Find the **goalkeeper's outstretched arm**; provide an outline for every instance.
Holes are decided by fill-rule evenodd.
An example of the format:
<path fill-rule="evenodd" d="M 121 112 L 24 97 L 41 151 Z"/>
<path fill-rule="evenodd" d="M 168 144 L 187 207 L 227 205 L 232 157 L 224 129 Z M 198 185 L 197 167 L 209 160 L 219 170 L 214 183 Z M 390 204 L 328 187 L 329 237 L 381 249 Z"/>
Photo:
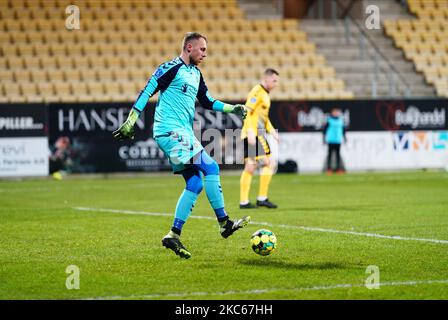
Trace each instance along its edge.
<path fill-rule="evenodd" d="M 150 98 L 160 90 L 167 87 L 171 81 L 173 77 L 174 70 L 170 70 L 165 73 L 158 71 L 161 70 L 160 66 L 152 75 L 150 79 L 148 80 L 146 85 L 139 95 L 131 110 L 127 119 L 117 130 L 113 132 L 113 137 L 118 140 L 130 139 L 134 139 L 135 131 L 134 126 L 140 115 L 146 106 Z"/>

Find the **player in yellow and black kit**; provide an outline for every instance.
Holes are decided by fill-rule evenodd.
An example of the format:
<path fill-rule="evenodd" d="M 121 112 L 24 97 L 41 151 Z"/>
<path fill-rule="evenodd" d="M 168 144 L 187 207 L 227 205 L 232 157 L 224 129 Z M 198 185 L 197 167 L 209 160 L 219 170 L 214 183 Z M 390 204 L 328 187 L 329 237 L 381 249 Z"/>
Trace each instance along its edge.
<path fill-rule="evenodd" d="M 258 206 L 262 206 L 270 208 L 276 208 L 278 206 L 268 200 L 268 189 L 273 174 L 273 170 L 270 157 L 270 148 L 265 133 L 272 134 L 274 138 L 278 141 L 278 136 L 277 132 L 272 125 L 269 119 L 270 100 L 269 93 L 278 85 L 279 79 L 279 73 L 275 70 L 269 68 L 265 70 L 261 84 L 256 85 L 250 92 L 246 101 L 247 115 L 243 127 L 241 137 L 243 139 L 244 147 L 245 166 L 240 179 L 240 209 L 246 209 L 255 208 Z M 249 195 L 252 178 L 257 166 L 259 160 L 262 164 L 262 168 L 260 174 L 260 185 L 256 205 L 249 202 Z"/>

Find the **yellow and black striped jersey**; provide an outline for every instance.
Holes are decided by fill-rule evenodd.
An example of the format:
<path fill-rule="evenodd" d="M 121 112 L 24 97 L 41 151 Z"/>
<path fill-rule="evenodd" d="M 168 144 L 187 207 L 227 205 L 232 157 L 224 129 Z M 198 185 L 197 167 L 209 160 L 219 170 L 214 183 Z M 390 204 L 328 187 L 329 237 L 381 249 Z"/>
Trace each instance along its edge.
<path fill-rule="evenodd" d="M 245 104 L 248 110 L 246 119 L 244 121 L 241 136 L 242 139 L 246 139 L 248 130 L 251 129 L 258 137 L 260 134 L 260 129 L 265 130 L 269 133 L 275 130 L 271 123 L 269 119 L 269 112 L 271 101 L 269 96 L 269 92 L 260 84 L 258 84 L 251 90 L 248 96 Z"/>

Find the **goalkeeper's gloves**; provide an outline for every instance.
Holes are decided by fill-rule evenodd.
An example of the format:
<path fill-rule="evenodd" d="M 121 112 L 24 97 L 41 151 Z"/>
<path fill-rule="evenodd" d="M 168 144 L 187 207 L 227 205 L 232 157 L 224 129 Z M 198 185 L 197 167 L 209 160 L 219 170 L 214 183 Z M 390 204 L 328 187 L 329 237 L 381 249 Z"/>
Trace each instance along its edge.
<path fill-rule="evenodd" d="M 245 105 L 239 104 L 234 105 L 226 104 L 224 106 L 224 112 L 228 113 L 232 113 L 242 117 L 243 121 L 246 118 L 247 114 L 247 110 Z"/>
<path fill-rule="evenodd" d="M 136 122 L 139 117 L 139 114 L 133 109 L 132 109 L 129 114 L 127 120 L 116 130 L 112 133 L 114 138 L 120 141 L 127 139 L 134 139 L 135 134 L 135 130 L 134 126 Z"/>

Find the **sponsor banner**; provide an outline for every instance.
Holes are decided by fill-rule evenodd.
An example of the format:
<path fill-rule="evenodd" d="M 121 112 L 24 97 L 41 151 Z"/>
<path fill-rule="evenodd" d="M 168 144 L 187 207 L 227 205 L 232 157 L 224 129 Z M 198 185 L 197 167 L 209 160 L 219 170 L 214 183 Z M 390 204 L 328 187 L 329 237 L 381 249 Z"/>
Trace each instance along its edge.
<path fill-rule="evenodd" d="M 35 137 L 23 138 L 20 137 L 16 138 L 0 138 L 0 176 L 5 177 L 28 176 L 44 176 L 48 175 L 49 163 L 48 141 L 47 137 Z"/>
<path fill-rule="evenodd" d="M 112 139 L 112 132 L 118 128 L 126 119 L 132 105 L 124 103 L 94 104 L 88 104 L 55 104 L 49 106 L 50 132 L 49 146 L 55 153 L 57 141 L 63 138 L 69 138 L 70 149 L 67 153 L 70 165 L 66 170 L 77 173 L 98 172 L 133 171 L 156 171 L 171 170 L 171 166 L 151 136 L 154 118 L 155 105 L 150 102 L 136 124 L 135 140 L 119 142 Z M 242 127 L 242 120 L 236 115 L 229 115 L 198 107 L 195 113 L 195 121 L 194 126 L 197 137 L 202 141 L 206 150 L 216 157 L 218 162 L 233 164 L 238 155 L 230 152 L 228 148 L 224 150 L 226 141 L 232 139 L 226 139 L 226 130 Z"/>
<path fill-rule="evenodd" d="M 294 158 L 300 157 L 299 170 L 320 171 L 324 164 L 315 159 L 325 159 L 326 150 L 322 143 L 322 131 L 328 114 L 333 107 L 340 108 L 349 131 L 347 135 L 366 133 L 383 133 L 389 136 L 394 129 L 398 132 L 447 130 L 447 100 L 366 101 L 273 102 L 271 110 L 271 119 L 275 127 L 282 132 L 300 132 L 301 136 L 286 137 L 280 141 L 280 146 L 271 143 L 272 150 L 278 148 L 279 161 L 286 160 L 285 155 Z M 50 146 L 53 150 L 56 142 L 61 136 L 70 138 L 72 172 L 154 171 L 169 170 L 171 167 L 152 137 L 155 104 L 150 102 L 136 124 L 136 138 L 131 141 L 118 142 L 112 139 L 112 131 L 116 130 L 127 117 L 132 103 L 118 103 L 98 104 L 55 104 L 49 106 Z M 235 115 L 222 113 L 204 109 L 198 106 L 196 110 L 194 127 L 198 137 L 207 151 L 225 168 L 239 166 L 242 158 L 242 147 L 239 139 L 229 135 L 227 131 L 242 128 L 242 120 Z M 384 144 L 385 136 L 375 138 L 349 141 L 342 149 L 343 156 L 349 146 L 353 147 L 349 159 L 355 159 L 345 163 L 348 170 L 353 169 L 393 169 L 386 160 L 382 162 L 369 155 L 370 150 Z M 404 144 L 408 136 L 404 135 L 395 143 L 399 147 Z M 409 167 L 421 167 L 419 163 L 409 163 Z M 411 160 L 400 161 L 403 166 Z M 393 148 L 393 140 L 388 140 Z M 371 161 L 376 162 L 368 167 Z M 360 150 L 360 154 L 354 155 Z"/>
<path fill-rule="evenodd" d="M 94 136 L 90 137 L 86 136 L 68 136 L 69 142 L 68 165 L 62 169 L 75 173 L 100 173 L 113 172 L 136 171 L 158 171 L 167 170 L 170 168 L 167 161 L 153 139 L 149 138 L 145 140 L 141 139 L 130 140 L 127 142 L 118 142 L 113 140 L 109 137 Z M 51 146 L 55 151 L 58 139 Z"/>
<path fill-rule="evenodd" d="M 328 116 L 332 108 L 337 108 L 341 109 L 344 120 L 347 130 L 354 131 L 381 131 L 385 130 L 389 131 L 400 130 L 441 130 L 448 129 L 448 100 L 444 99 L 437 100 L 394 100 L 390 101 L 370 100 L 310 101 L 294 102 L 273 102 L 271 108 L 270 113 L 271 123 L 282 132 L 310 132 L 323 130 Z"/>
<path fill-rule="evenodd" d="M 121 142 L 114 140 L 112 134 L 127 118 L 133 104 L 123 103 L 95 104 L 90 103 L 86 104 L 55 104 L 49 106 L 50 134 L 50 148 L 56 152 L 59 139 L 69 139 L 69 149 L 66 153 L 69 160 L 64 162 L 64 169 L 70 172 L 80 173 L 99 172 L 134 171 L 157 171 L 169 168 L 164 160 L 163 153 L 160 152 L 152 138 L 152 129 L 154 114 L 154 105 L 148 105 L 137 121 L 135 127 L 135 139 Z"/>
<path fill-rule="evenodd" d="M 108 137 L 112 137 L 111 133 L 115 130 L 126 120 L 132 105 L 127 103 L 93 104 L 55 104 L 49 106 L 50 137 L 65 136 L 71 137 L 92 136 L 97 137 L 101 136 Z M 154 112 L 153 108 L 148 106 L 142 114 L 136 123 L 136 137 L 144 137 L 151 135 Z"/>
<path fill-rule="evenodd" d="M 34 105 L 32 104 L 23 104 L 12 105 L 9 104 L 5 105 L 0 105 L 0 138 L 7 137 L 30 137 L 47 136 L 48 134 L 46 111 L 46 106 L 41 104 Z"/>
<path fill-rule="evenodd" d="M 109 136 L 115 130 L 125 121 L 133 104 L 123 103 L 95 104 L 56 104 L 50 105 L 49 109 L 50 135 L 55 136 L 63 135 L 68 136 L 74 135 L 79 136 L 89 136 L 93 133 L 96 135 Z M 210 110 L 197 106 L 195 113 L 195 128 L 207 129 L 211 128 L 221 130 L 236 128 L 241 128 L 243 123 L 239 116 L 232 114 L 227 114 Z M 152 128 L 154 119 L 155 107 L 155 103 L 149 103 L 139 118 L 136 124 L 136 137 L 146 138 L 152 135 Z"/>
<path fill-rule="evenodd" d="M 448 164 L 448 131 L 401 131 L 393 132 L 389 131 L 377 132 L 347 132 L 347 144 L 342 144 L 341 153 L 345 167 L 349 171 L 376 170 L 390 170 L 436 168 L 446 168 Z M 319 133 L 306 133 L 281 133 L 278 148 L 279 163 L 292 160 L 297 163 L 300 172 L 316 172 L 323 171 L 327 155 L 327 146 L 323 142 L 323 135 Z"/>

